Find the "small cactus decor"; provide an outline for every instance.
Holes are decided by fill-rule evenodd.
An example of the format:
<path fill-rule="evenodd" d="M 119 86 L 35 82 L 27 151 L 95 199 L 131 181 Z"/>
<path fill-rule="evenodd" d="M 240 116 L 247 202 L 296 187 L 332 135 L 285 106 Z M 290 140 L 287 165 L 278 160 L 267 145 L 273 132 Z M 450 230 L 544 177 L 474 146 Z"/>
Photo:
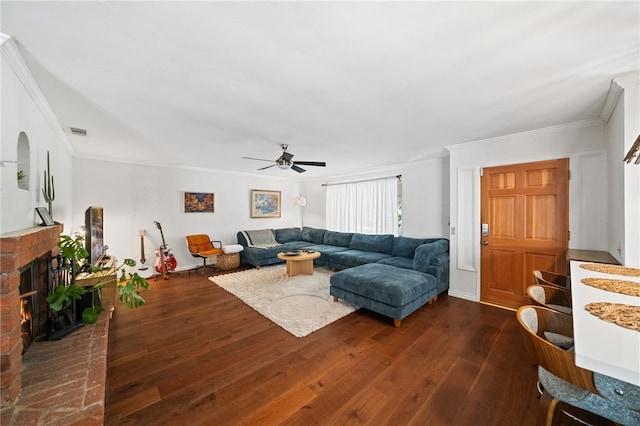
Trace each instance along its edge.
<path fill-rule="evenodd" d="M 53 217 L 52 208 L 52 203 L 55 198 L 55 192 L 53 176 L 50 173 L 50 168 L 49 151 L 47 151 L 47 169 L 44 173 L 44 185 L 42 191 L 44 198 L 48 203 L 49 214 Z"/>

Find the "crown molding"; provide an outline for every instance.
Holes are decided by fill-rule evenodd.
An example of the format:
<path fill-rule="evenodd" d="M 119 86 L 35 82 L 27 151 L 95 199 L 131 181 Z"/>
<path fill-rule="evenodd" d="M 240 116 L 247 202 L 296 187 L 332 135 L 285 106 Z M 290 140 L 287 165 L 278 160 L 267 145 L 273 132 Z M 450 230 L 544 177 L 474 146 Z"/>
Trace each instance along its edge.
<path fill-rule="evenodd" d="M 612 80 L 602 109 L 600 113 L 600 118 L 606 122 L 608 122 L 614 110 L 617 103 L 625 88 L 640 85 L 640 72 L 636 71 L 621 76 Z"/>
<path fill-rule="evenodd" d="M 623 92 L 623 87 L 618 84 L 615 80 L 612 80 L 605 100 L 604 104 L 600 113 L 600 117 L 603 121 L 608 122 L 612 114 L 619 99 Z"/>
<path fill-rule="evenodd" d="M 0 32 L 0 48 L 2 55 L 16 75 L 31 98 L 41 112 L 56 136 L 60 140 L 71 155 L 75 155 L 75 151 L 52 108 L 51 107 L 23 58 L 13 38 L 6 34 Z"/>

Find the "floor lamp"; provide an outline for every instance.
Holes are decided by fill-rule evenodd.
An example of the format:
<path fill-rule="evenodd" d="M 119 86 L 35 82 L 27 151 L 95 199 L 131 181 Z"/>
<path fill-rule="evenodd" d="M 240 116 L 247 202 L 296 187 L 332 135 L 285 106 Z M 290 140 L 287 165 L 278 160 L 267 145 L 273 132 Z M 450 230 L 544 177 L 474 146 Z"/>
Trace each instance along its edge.
<path fill-rule="evenodd" d="M 296 211 L 297 217 L 297 223 L 299 228 L 302 229 L 303 225 L 302 220 L 302 207 L 306 206 L 307 202 L 306 198 L 300 195 L 300 196 L 294 198 L 293 201 L 293 206 L 297 207 Z"/>

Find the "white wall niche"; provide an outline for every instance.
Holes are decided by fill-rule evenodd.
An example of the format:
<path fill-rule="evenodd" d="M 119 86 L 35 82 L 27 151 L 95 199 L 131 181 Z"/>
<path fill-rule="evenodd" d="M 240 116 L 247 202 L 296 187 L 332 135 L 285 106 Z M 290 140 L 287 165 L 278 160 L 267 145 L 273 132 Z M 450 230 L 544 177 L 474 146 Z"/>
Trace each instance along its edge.
<path fill-rule="evenodd" d="M 26 133 L 23 131 L 18 135 L 17 146 L 17 169 L 16 176 L 18 188 L 27 191 L 29 190 L 30 172 L 30 145 L 28 137 Z M 19 177 L 22 173 L 22 178 Z"/>

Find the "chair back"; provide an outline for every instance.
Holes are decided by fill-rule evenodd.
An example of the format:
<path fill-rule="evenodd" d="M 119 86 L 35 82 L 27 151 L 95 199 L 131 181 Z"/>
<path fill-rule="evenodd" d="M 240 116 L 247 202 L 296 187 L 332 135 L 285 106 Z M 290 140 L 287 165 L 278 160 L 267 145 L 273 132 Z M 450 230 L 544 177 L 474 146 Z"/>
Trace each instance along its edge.
<path fill-rule="evenodd" d="M 554 286 L 534 284 L 527 288 L 527 294 L 531 302 L 531 304 L 546 307 L 570 315 L 572 314 L 572 301 L 571 292 L 567 290 Z"/>
<path fill-rule="evenodd" d="M 210 251 L 215 249 L 208 235 L 204 234 L 195 234 L 186 236 L 187 245 L 189 250 L 192 255 L 198 257 L 198 253 Z"/>
<path fill-rule="evenodd" d="M 598 394 L 594 384 L 592 372 L 576 366 L 574 353 L 570 350 L 566 350 L 554 344 L 550 340 L 562 340 L 562 338 L 573 339 L 573 328 L 572 317 L 545 307 L 526 305 L 519 308 L 517 312 L 517 318 L 522 328 L 526 348 L 533 358 L 535 364 L 539 365 L 552 374 L 562 379 L 594 394 Z"/>
<path fill-rule="evenodd" d="M 554 272 L 538 270 L 534 270 L 533 273 L 536 284 L 550 285 L 559 287 L 567 289 L 570 289 L 571 285 L 571 281 L 569 276 L 560 274 Z"/>

